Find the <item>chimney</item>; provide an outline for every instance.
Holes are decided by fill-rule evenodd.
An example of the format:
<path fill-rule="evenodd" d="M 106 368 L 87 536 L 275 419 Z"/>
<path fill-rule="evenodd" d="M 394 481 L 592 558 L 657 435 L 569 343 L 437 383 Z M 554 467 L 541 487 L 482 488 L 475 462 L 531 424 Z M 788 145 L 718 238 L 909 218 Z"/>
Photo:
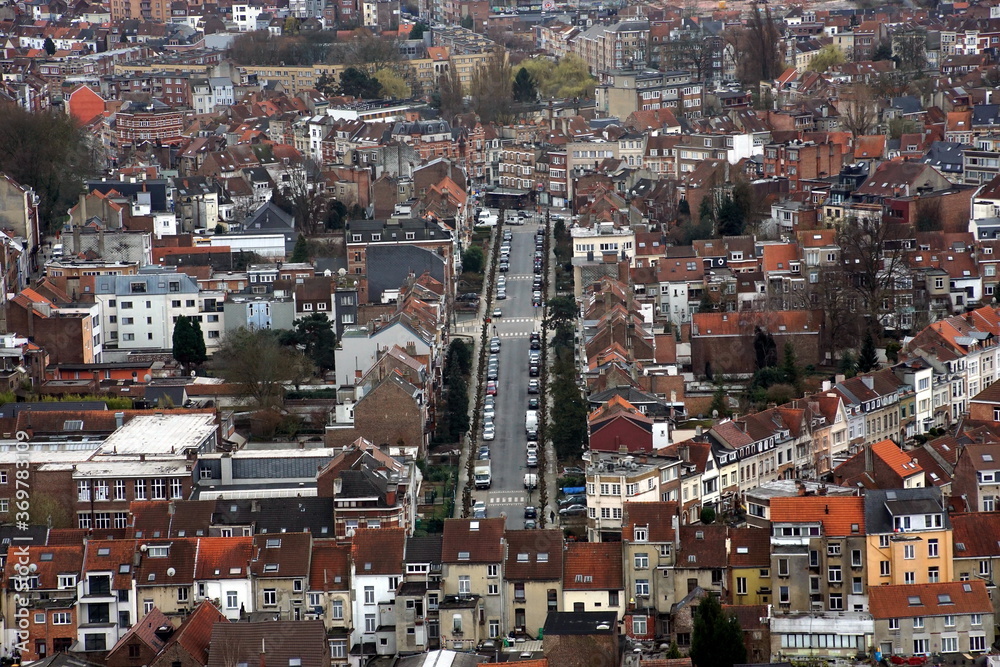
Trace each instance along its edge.
<path fill-rule="evenodd" d="M 689 445 L 680 445 L 678 448 L 678 452 L 682 461 L 686 463 L 690 462 L 690 449 Z"/>
<path fill-rule="evenodd" d="M 87 204 L 86 199 L 87 195 L 84 193 L 79 194 L 79 204 L 78 206 L 80 218 L 80 222 L 81 226 L 86 221 L 87 217 Z"/>
<path fill-rule="evenodd" d="M 819 495 L 822 496 L 826 496 L 828 490 L 826 485 L 825 484 L 821 484 L 818 490 Z M 828 505 L 827 507 L 827 514 L 828 512 Z"/>
<path fill-rule="evenodd" d="M 870 375 L 865 375 L 861 377 L 861 378 L 864 385 L 869 389 L 873 389 L 873 377 Z"/>
<path fill-rule="evenodd" d="M 398 485 L 390 484 L 386 490 L 386 502 L 387 506 L 391 508 L 395 506 L 397 501 Z"/>
<path fill-rule="evenodd" d="M 797 496 L 805 496 L 807 487 L 802 481 L 797 483 Z"/>
<path fill-rule="evenodd" d="M 73 227 L 73 254 L 76 255 L 81 252 L 80 236 L 81 232 L 81 226 Z"/>
<path fill-rule="evenodd" d="M 824 380 L 822 383 L 822 392 L 829 392 L 832 387 L 832 383 L 828 380 Z"/>
<path fill-rule="evenodd" d="M 873 455 L 871 446 L 866 444 L 864 447 L 865 455 L 865 472 L 872 473 L 874 464 L 873 461 Z"/>
<path fill-rule="evenodd" d="M 103 228 L 100 228 L 98 234 L 98 254 L 102 260 L 105 256 L 105 232 Z"/>
<path fill-rule="evenodd" d="M 116 429 L 121 429 L 123 426 L 124 416 L 124 412 L 116 412 L 115 415 Z"/>
<path fill-rule="evenodd" d="M 168 505 L 168 515 L 174 515 L 176 511 L 176 505 L 175 501 L 171 500 Z"/>
<path fill-rule="evenodd" d="M 265 646 L 265 639 L 263 636 L 261 639 L 261 647 L 259 659 L 259 667 L 266 667 L 266 661 L 265 657 L 266 653 Z"/>

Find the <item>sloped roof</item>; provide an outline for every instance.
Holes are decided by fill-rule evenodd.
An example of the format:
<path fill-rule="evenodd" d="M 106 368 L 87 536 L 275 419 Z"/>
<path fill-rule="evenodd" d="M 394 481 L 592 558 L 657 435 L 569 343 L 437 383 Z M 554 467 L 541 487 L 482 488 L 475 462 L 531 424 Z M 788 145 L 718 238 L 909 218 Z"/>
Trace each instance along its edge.
<path fill-rule="evenodd" d="M 406 535 L 404 528 L 364 528 L 356 531 L 352 539 L 351 555 L 357 575 L 401 575 L 404 571 L 403 559 Z"/>
<path fill-rule="evenodd" d="M 782 523 L 821 522 L 826 536 L 865 535 L 865 521 L 864 498 L 857 496 L 816 496 L 777 497 L 770 500 L 770 514 L 772 523 Z"/>
<path fill-rule="evenodd" d="M 506 530 L 507 555 L 504 570 L 505 579 L 513 581 L 542 581 L 563 580 L 563 558 L 564 550 L 563 533 L 561 529 L 549 529 L 545 530 Z"/>
<path fill-rule="evenodd" d="M 445 521 L 444 526 L 442 548 L 442 562 L 455 564 L 460 562 L 481 563 L 501 563 L 505 557 L 502 539 L 504 534 L 504 519 L 498 517 L 483 519 L 450 519 Z M 458 557 L 467 554 L 467 558 Z"/>
<path fill-rule="evenodd" d="M 564 590 L 618 590 L 624 588 L 622 548 L 620 544 L 611 542 L 568 542 L 564 553 L 563 584 Z"/>
<path fill-rule="evenodd" d="M 921 584 L 875 586 L 869 587 L 869 611 L 876 620 L 892 618 L 900 618 L 992 613 L 992 606 L 984 580 L 973 579 L 965 582 L 948 582 Z"/>

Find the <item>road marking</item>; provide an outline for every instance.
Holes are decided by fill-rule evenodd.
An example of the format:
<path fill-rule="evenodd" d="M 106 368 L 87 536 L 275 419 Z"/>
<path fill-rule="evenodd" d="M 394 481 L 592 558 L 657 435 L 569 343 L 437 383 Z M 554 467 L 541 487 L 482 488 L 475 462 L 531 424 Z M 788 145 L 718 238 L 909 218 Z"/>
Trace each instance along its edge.
<path fill-rule="evenodd" d="M 510 496 L 491 497 L 487 500 L 489 505 L 524 505 L 526 501 L 526 496 L 520 495 Z"/>
<path fill-rule="evenodd" d="M 530 336 L 531 332 L 502 332 L 497 335 L 501 338 L 506 338 L 525 337 Z"/>

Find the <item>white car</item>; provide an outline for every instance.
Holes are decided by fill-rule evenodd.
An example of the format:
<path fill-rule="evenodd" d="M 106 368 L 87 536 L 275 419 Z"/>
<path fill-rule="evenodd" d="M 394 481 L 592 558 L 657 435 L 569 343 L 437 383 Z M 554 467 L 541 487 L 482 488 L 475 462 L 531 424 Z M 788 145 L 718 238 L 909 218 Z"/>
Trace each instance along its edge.
<path fill-rule="evenodd" d="M 493 441 L 495 438 L 495 427 L 493 423 L 489 422 L 484 426 L 483 433 L 483 441 Z"/>
<path fill-rule="evenodd" d="M 493 421 L 495 417 L 495 410 L 494 405 L 491 404 L 484 407 L 484 413 L 483 411 L 484 419 L 491 421 Z"/>

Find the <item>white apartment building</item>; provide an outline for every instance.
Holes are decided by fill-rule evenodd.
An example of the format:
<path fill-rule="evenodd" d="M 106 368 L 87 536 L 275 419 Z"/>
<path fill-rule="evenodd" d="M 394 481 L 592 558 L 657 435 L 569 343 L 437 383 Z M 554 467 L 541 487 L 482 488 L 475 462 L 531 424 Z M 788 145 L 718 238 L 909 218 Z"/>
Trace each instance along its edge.
<path fill-rule="evenodd" d="M 110 275 L 95 277 L 95 301 L 100 308 L 102 329 L 105 333 L 106 344 L 121 349 L 148 349 L 171 350 L 174 324 L 179 316 L 183 315 L 200 321 L 207 351 L 211 353 L 218 347 L 224 330 L 223 311 L 224 292 L 200 291 L 196 280 L 186 274 L 159 270 L 118 277 Z"/>

